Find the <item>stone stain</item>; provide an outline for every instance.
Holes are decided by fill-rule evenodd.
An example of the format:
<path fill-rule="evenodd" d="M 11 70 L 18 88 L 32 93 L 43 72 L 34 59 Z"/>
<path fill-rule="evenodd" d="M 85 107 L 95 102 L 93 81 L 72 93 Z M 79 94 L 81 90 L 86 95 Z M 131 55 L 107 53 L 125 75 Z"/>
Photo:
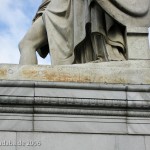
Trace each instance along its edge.
<path fill-rule="evenodd" d="M 32 68 L 25 68 L 21 70 L 20 75 L 25 78 L 28 79 L 38 79 L 38 71 Z"/>
<path fill-rule="evenodd" d="M 128 83 L 129 81 L 127 79 L 119 77 L 118 75 L 102 75 L 93 72 L 94 76 L 100 76 L 97 78 L 96 79 L 91 76 L 89 76 L 88 72 L 82 73 L 82 75 L 76 72 L 69 73 L 68 71 L 62 69 L 60 73 L 58 70 L 49 69 L 51 70 L 44 70 L 40 71 L 40 75 L 37 70 L 39 69 L 33 69 L 25 68 L 27 69 L 23 69 L 21 73 L 21 76 L 27 79 L 34 80 L 48 81 L 59 82 L 80 82 L 85 83 L 90 82 L 111 83 L 119 83 L 117 84 L 124 83 Z"/>
<path fill-rule="evenodd" d="M 146 84 L 150 84 L 150 79 L 148 79 L 146 80 L 145 81 Z"/>
<path fill-rule="evenodd" d="M 90 82 L 91 80 L 90 78 L 85 75 L 82 75 L 82 79 L 78 74 L 74 73 L 70 73 L 66 71 L 61 71 L 61 73 L 57 71 L 43 71 L 43 75 L 44 74 L 42 79 L 46 80 L 47 81 L 63 82 Z"/>
<path fill-rule="evenodd" d="M 58 79 L 57 75 L 55 71 L 50 71 L 44 70 L 46 71 L 43 71 L 42 79 L 43 79 L 47 81 L 57 81 Z"/>
<path fill-rule="evenodd" d="M 0 78 L 3 79 L 1 78 L 6 78 L 7 76 L 7 69 L 3 68 L 0 68 Z"/>
<path fill-rule="evenodd" d="M 102 64 L 102 68 L 100 64 L 94 64 L 91 66 L 86 66 L 88 65 L 82 66 L 54 66 L 55 67 L 49 66 L 37 66 L 33 65 L 25 66 L 12 65 L 10 66 L 4 65 L 0 66 L 0 79 L 4 79 L 13 80 L 15 79 L 20 80 L 27 80 L 40 81 L 61 82 L 74 82 L 85 83 L 89 82 L 98 83 L 122 84 L 129 84 L 127 83 L 134 84 L 150 84 L 150 80 L 149 73 L 150 73 L 149 68 L 145 68 L 143 69 L 139 64 L 137 68 L 133 67 L 133 70 L 130 66 L 129 68 L 124 67 L 124 65 L 117 67 L 107 67 L 107 63 L 105 68 Z M 130 64 L 134 66 L 136 64 L 131 62 L 125 62 L 129 64 Z"/>
<path fill-rule="evenodd" d="M 106 83 L 113 83 L 111 84 L 116 83 L 117 84 L 128 83 L 129 81 L 125 79 L 118 76 L 117 78 L 115 75 L 111 75 L 109 76 L 100 76 L 97 82 Z"/>

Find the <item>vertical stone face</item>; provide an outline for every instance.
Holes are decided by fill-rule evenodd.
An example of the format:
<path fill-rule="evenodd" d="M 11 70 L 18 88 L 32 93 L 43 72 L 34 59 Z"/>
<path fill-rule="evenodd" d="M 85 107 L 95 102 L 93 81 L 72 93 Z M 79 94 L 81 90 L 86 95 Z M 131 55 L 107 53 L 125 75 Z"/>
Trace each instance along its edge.
<path fill-rule="evenodd" d="M 3 131 L 27 131 L 25 132 L 33 131 L 33 115 L 29 114 L 23 114 L 13 113 L 15 114 L 9 113 L 0 113 L 0 130 Z M 15 109 L 11 107 L 10 110 L 12 110 L 12 112 L 16 110 Z M 7 108 L 9 107 L 5 107 L 5 110 L 9 109 Z M 27 107 L 26 109 L 28 109 Z"/>
<path fill-rule="evenodd" d="M 127 42 L 128 50 L 128 59 L 131 60 L 139 60 L 146 59 L 150 59 L 150 52 L 148 43 L 149 41 L 148 42 L 148 37 L 141 34 L 140 36 L 140 34 L 135 36 L 131 34 L 128 34 Z M 141 43 L 140 46 L 137 44 Z"/>
<path fill-rule="evenodd" d="M 146 136 L 148 137 L 145 137 L 145 140 L 146 150 L 149 150 L 150 148 L 150 136 Z"/>
<path fill-rule="evenodd" d="M 79 115 L 81 116 L 73 115 L 35 115 L 34 118 L 35 119 L 34 124 L 34 130 L 36 131 L 43 132 L 41 131 L 48 132 L 57 132 L 64 133 L 62 132 L 71 133 L 91 133 L 95 134 L 106 133 L 114 133 L 127 134 L 126 121 L 125 117 L 111 117 L 107 118 L 106 116 L 99 117 L 101 116 L 87 116 Z"/>
<path fill-rule="evenodd" d="M 11 88 L 13 87 L 0 87 L 0 95 L 3 96 L 1 95 L 6 95 L 9 96 L 7 95 L 13 96 L 17 96 L 15 95 L 20 96 L 34 96 L 34 88 L 28 87 L 24 88 L 16 87 Z"/>
<path fill-rule="evenodd" d="M 11 150 L 9 149 L 13 150 L 16 150 L 16 133 L 14 132 L 0 132 L 0 149 L 3 150 Z"/>
<path fill-rule="evenodd" d="M 76 97 L 85 98 L 93 98 L 98 99 L 96 98 L 105 99 L 126 99 L 126 96 L 124 91 L 111 91 L 111 92 L 106 90 L 98 91 L 94 90 L 90 90 L 90 94 L 88 90 L 72 89 L 67 89 L 69 90 L 63 89 L 48 88 L 46 89 L 40 88 L 36 88 L 35 91 L 35 96 L 39 96 L 52 97 L 70 97 L 74 98 L 74 97 L 78 98 Z"/>
<path fill-rule="evenodd" d="M 45 150 L 49 149 L 58 150 L 62 149 L 69 150 L 97 150 L 101 149 L 108 150 L 115 150 L 115 136 L 104 135 L 100 135 L 78 134 L 55 134 L 51 133 L 47 134 L 40 133 L 34 134 L 19 133 L 18 135 L 18 139 L 20 139 L 23 141 L 29 141 L 40 142 L 41 144 L 40 146 L 28 147 L 18 147 L 17 150 L 35 150 L 33 149 L 40 150 Z"/>
<path fill-rule="evenodd" d="M 19 132 L 18 134 L 17 132 L 17 142 L 21 142 L 22 145 L 18 146 L 17 145 L 17 150 L 45 150 L 49 149 L 58 150 L 62 149 L 69 150 L 96 150 L 101 150 L 99 149 L 106 150 L 149 150 L 149 141 L 150 137 L 148 136 L 137 136 L 121 135 L 97 134 L 78 134 L 68 133 L 70 134 L 62 133 L 23 133 Z"/>
<path fill-rule="evenodd" d="M 117 137 L 118 143 L 118 150 L 146 150 L 145 147 L 145 145 L 144 136 L 136 136 L 138 137 L 134 136 L 119 136 Z"/>
<path fill-rule="evenodd" d="M 98 63 L 93 63 L 78 65 L 74 65 L 52 66 L 36 66 L 28 65 L 24 66 L 12 65 L 0 65 L 0 72 L 3 72 L 5 69 L 5 74 L 0 74 L 0 80 L 3 80 L 1 83 L 5 83 L 4 80 L 8 80 L 23 81 L 30 81 L 31 86 L 29 87 L 33 87 L 32 82 L 37 81 L 61 82 L 65 82 L 70 83 L 70 82 L 83 83 L 99 83 L 126 84 L 150 84 L 150 80 L 149 76 L 150 72 L 150 60 L 130 60 L 126 61 L 117 61 Z M 142 56 L 147 57 L 148 55 L 141 49 L 140 49 L 139 53 L 143 53 L 138 56 L 144 57 Z M 33 93 L 31 88 L 30 90 L 32 91 L 27 91 L 30 89 L 26 89 L 26 94 L 28 95 Z M 0 90 L 1 94 L 4 91 L 8 91 L 5 88 Z M 137 50 L 133 53 L 138 54 Z M 20 90 L 20 95 L 23 94 Z M 140 59 L 144 59 L 146 58 L 142 58 Z"/>
<path fill-rule="evenodd" d="M 143 59 L 147 60 L 150 59 L 150 52 L 149 45 L 148 34 L 148 30 L 147 28 L 137 27 L 127 27 L 127 51 L 128 59 L 131 60 L 145 60 Z"/>

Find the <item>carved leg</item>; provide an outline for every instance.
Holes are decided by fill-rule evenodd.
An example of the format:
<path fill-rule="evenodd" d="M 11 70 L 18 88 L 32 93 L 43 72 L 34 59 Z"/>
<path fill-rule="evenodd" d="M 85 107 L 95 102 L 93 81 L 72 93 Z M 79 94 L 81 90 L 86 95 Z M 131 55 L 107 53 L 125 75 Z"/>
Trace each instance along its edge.
<path fill-rule="evenodd" d="M 39 17 L 32 25 L 31 27 L 26 34 L 19 44 L 19 48 L 20 52 L 21 55 L 19 64 L 25 65 L 36 64 L 37 64 L 36 50 L 40 48 L 42 46 L 46 44 L 47 40 L 47 36 L 44 24 L 43 23 L 42 17 Z"/>

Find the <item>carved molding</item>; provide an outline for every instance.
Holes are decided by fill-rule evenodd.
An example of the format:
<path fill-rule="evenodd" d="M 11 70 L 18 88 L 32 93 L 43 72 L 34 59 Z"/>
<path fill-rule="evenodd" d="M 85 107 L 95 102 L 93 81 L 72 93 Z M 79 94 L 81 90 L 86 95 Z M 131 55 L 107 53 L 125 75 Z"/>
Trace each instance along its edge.
<path fill-rule="evenodd" d="M 88 83 L 81 83 L 47 82 L 38 82 L 20 81 L 14 82 L 16 81 L 0 81 L 0 86 L 2 91 L 0 95 L 0 113 L 14 113 L 37 114 L 51 114 L 84 115 L 112 116 L 137 117 L 150 117 L 150 110 L 149 112 L 150 106 L 150 85 L 134 85 L 110 84 Z M 36 88 L 40 88 L 41 90 L 48 89 L 47 92 L 52 88 L 61 90 L 61 89 L 65 90 L 72 89 L 72 92 L 77 89 L 78 90 L 80 89 L 88 91 L 90 94 L 90 90 L 94 90 L 99 91 L 106 91 L 109 95 L 111 92 L 118 91 L 116 94 L 120 92 L 124 93 L 124 100 L 120 94 L 120 99 L 108 99 L 107 94 L 105 95 L 106 99 L 94 98 L 80 98 L 80 95 L 78 95 L 78 98 L 74 96 L 75 97 L 61 97 L 61 94 L 57 97 L 36 97 L 34 92 Z M 22 88 L 21 92 L 27 88 L 31 88 L 33 92 L 33 96 L 19 96 L 11 95 L 14 91 L 17 95 L 16 87 Z M 7 94 L 7 86 L 11 91 L 11 92 Z M 128 100 L 128 93 L 130 98 Z M 3 86 L 5 89 L 3 92 Z M 7 96 L 3 96 L 6 94 Z"/>
<path fill-rule="evenodd" d="M 136 101 L 122 100 L 113 100 L 98 99 L 74 98 L 67 98 L 69 97 L 64 98 L 46 97 L 24 97 L 6 96 L 0 96 L 0 104 L 5 105 L 30 105 L 47 106 L 65 106 L 84 107 L 92 107 L 113 108 L 127 108 L 144 109 L 149 109 L 150 107 L 150 100 L 146 100 L 140 101 L 141 100 Z"/>
<path fill-rule="evenodd" d="M 137 111 L 121 109 L 116 110 L 110 109 L 104 110 L 106 109 L 93 109 L 73 108 L 64 108 L 42 107 L 33 107 L 35 108 L 29 107 L 19 107 L 13 106 L 15 107 L 9 106 L 0 106 L 0 113 L 11 113 L 28 114 L 55 114 L 78 115 L 83 115 L 100 116 L 112 116 L 129 117 L 141 117 L 150 118 L 150 112 L 148 111 Z"/>
<path fill-rule="evenodd" d="M 95 83 L 84 83 L 66 82 L 49 82 L 31 81 L 18 81 L 0 80 L 0 87 L 24 87 L 41 88 L 55 88 L 72 89 L 80 89 L 97 90 L 101 90 L 116 91 L 120 91 L 137 92 L 150 92 L 150 85 L 138 85 L 130 84 L 113 84 Z"/>
<path fill-rule="evenodd" d="M 52 114 L 83 115 L 88 115 L 109 116 L 115 116 L 144 117 L 150 117 L 150 110 L 149 112 L 150 105 L 150 101 L 136 101 L 118 100 L 114 100 L 94 99 L 89 99 L 69 98 L 58 98 L 48 97 L 50 98 L 42 97 L 16 97 L 4 96 L 0 96 L 0 113 L 17 113 L 38 114 Z"/>

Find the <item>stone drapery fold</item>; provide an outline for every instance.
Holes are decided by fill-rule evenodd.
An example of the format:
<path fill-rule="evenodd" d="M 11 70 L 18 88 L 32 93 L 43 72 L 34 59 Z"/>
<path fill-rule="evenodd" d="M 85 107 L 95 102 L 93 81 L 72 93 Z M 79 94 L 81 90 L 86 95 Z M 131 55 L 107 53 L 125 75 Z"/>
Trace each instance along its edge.
<path fill-rule="evenodd" d="M 93 0 L 44 0 L 38 11 L 36 16 L 42 15 L 44 24 L 47 32 L 48 42 L 49 48 L 46 46 L 38 51 L 41 56 L 45 57 L 49 51 L 50 52 L 52 63 L 52 65 L 68 64 L 77 63 L 84 63 L 98 60 L 102 61 L 121 60 L 125 60 L 125 51 L 124 32 L 124 28 L 105 13 L 105 11 Z"/>

